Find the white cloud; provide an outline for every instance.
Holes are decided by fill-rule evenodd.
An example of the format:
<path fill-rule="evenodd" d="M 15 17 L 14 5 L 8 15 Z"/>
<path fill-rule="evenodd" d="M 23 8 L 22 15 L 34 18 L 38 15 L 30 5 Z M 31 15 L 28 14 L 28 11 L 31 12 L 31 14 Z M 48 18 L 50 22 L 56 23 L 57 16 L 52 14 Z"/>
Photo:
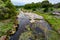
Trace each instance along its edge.
<path fill-rule="evenodd" d="M 42 2 L 44 0 L 11 0 L 11 2 L 15 5 L 24 5 L 25 4 L 34 2 L 34 3 L 38 2 Z"/>
<path fill-rule="evenodd" d="M 36 2 L 34 3 L 39 2 L 44 1 L 42 0 L 10 0 L 13 2 L 22 2 L 27 3 Z"/>
<path fill-rule="evenodd" d="M 43 0 L 21 0 L 21 2 L 31 3 L 32 2 L 36 2 L 34 3 L 38 2 L 41 2 Z"/>
<path fill-rule="evenodd" d="M 60 2 L 60 0 L 49 0 L 50 2 L 54 4 Z"/>

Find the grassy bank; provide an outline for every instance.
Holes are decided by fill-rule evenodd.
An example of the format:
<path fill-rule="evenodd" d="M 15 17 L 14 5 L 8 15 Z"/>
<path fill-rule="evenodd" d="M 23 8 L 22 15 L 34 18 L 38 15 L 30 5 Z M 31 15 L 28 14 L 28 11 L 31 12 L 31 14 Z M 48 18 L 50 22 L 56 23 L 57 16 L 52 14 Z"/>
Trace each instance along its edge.
<path fill-rule="evenodd" d="M 5 21 L 0 21 L 0 37 L 4 35 L 8 35 L 10 33 L 7 33 L 8 31 L 13 29 L 13 22 L 8 20 L 3 20 Z"/>
<path fill-rule="evenodd" d="M 35 13 L 44 17 L 44 18 L 50 25 L 53 30 L 49 31 L 50 35 L 49 37 L 48 35 L 48 40 L 60 40 L 60 37 L 59 39 L 60 35 L 59 31 L 60 29 L 60 17 L 59 19 L 55 17 L 54 16 L 54 15 L 49 14 L 51 13 L 45 13 L 35 12 Z"/>
<path fill-rule="evenodd" d="M 45 20 L 49 22 L 50 25 L 51 23 L 52 28 L 57 31 L 59 31 L 60 29 L 60 19 L 59 19 L 55 17 L 53 17 L 55 16 L 48 13 L 46 13 L 34 12 L 37 14 L 43 16 Z"/>
<path fill-rule="evenodd" d="M 16 20 L 17 22 L 16 18 L 10 18 L 12 19 L 1 20 L 0 23 L 0 37 L 5 35 L 10 36 L 10 35 L 15 33 L 16 31 L 17 24 Z M 16 26 L 16 27 L 15 28 L 15 26 Z"/>

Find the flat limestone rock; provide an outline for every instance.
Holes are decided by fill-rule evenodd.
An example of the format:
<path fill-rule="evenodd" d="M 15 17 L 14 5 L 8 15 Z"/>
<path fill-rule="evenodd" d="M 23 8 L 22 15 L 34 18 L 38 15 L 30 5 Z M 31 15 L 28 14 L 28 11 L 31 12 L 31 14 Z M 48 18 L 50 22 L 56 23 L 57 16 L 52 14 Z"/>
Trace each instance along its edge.
<path fill-rule="evenodd" d="M 45 19 L 43 17 L 38 15 L 34 13 L 23 13 L 26 15 L 30 17 L 30 19 Z"/>

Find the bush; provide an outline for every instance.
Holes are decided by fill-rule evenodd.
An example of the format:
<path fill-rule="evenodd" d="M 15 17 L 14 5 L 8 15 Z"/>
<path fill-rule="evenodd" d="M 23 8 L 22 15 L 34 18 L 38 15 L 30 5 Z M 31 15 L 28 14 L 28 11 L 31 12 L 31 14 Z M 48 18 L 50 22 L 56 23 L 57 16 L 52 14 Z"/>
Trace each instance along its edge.
<path fill-rule="evenodd" d="M 7 0 L 0 0 L 0 20 L 5 19 L 12 18 L 10 17 L 16 16 L 16 10 L 14 6 L 13 4 L 12 6 L 12 2 L 11 4 L 10 0 L 5 1 Z"/>

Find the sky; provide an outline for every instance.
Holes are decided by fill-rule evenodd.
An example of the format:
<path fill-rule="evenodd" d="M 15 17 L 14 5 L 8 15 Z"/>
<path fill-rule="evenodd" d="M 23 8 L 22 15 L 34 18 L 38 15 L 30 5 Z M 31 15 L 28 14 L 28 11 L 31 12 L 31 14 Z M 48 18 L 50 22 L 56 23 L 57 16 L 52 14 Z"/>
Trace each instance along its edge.
<path fill-rule="evenodd" d="M 15 5 L 24 5 L 25 4 L 34 2 L 34 3 L 38 2 L 42 2 L 44 0 L 11 0 L 11 2 Z M 54 4 L 60 2 L 60 0 L 49 0 L 50 3 Z"/>

